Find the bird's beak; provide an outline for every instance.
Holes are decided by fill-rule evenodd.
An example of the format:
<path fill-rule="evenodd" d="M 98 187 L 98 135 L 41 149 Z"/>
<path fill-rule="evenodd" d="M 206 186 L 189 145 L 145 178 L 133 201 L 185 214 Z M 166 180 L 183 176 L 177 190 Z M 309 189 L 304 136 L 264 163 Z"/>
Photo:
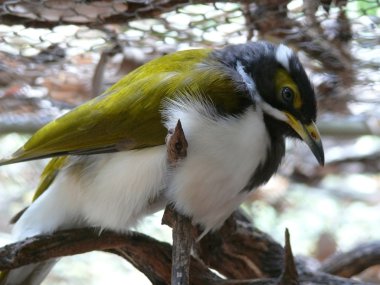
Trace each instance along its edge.
<path fill-rule="evenodd" d="M 292 115 L 286 112 L 285 114 L 287 117 L 287 122 L 309 147 L 312 152 L 318 161 L 320 165 L 324 166 L 324 152 L 322 143 L 319 132 L 314 122 L 307 125 L 303 124 Z"/>

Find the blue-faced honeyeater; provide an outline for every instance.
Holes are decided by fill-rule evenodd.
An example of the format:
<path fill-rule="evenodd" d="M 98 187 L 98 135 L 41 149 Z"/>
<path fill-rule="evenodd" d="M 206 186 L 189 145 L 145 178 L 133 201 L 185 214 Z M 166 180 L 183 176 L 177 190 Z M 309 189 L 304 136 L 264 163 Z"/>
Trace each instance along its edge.
<path fill-rule="evenodd" d="M 319 133 L 315 124 L 317 110 L 315 95 L 311 84 L 296 54 L 285 45 L 274 45 L 267 42 L 252 42 L 244 44 L 227 46 L 221 49 L 197 49 L 175 52 L 150 61 L 127 75 L 100 96 L 76 108 L 41 128 L 9 159 L 0 161 L 1 165 L 43 158 L 53 157 L 44 170 L 33 204 L 20 216 L 14 227 L 15 239 L 21 239 L 34 235 L 77 226 L 92 226 L 125 232 L 143 217 L 162 208 L 168 203 L 172 203 L 179 212 L 189 216 L 206 231 L 218 229 L 226 219 L 254 189 L 266 182 L 276 172 L 285 152 L 285 138 L 290 137 L 303 140 L 309 147 L 320 164 L 324 164 L 324 155 Z M 168 166 L 165 138 L 174 127 L 180 119 L 188 143 L 187 156 L 173 169 Z M 25 280 L 34 280 L 29 284 L 39 284 L 51 266 L 45 264 L 37 271 L 38 263 L 3 274 L 3 284 L 24 284 Z"/>

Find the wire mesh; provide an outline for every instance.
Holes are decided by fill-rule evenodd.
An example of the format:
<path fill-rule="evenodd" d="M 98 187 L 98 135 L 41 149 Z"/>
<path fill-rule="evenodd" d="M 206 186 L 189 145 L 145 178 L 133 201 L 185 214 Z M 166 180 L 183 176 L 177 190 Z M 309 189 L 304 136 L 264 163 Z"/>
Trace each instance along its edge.
<path fill-rule="evenodd" d="M 98 94 L 107 86 L 132 69 L 153 57 L 177 50 L 196 47 L 221 47 L 225 45 L 264 39 L 277 43 L 284 42 L 298 50 L 303 61 L 311 73 L 320 97 L 322 109 L 337 112 L 350 112 L 350 102 L 377 103 L 376 93 L 380 90 L 379 59 L 379 23 L 380 0 L 333 0 L 307 1 L 293 0 L 223 1 L 224 2 L 171 0 L 83 1 L 40 0 L 4 0 L 0 7 L 0 99 L 3 103 L 0 111 L 10 110 L 22 112 L 26 109 L 18 109 L 19 104 L 13 104 L 13 108 L 9 108 L 9 98 L 49 98 L 49 103 L 60 109 L 80 103 Z M 27 105 L 33 110 L 39 110 L 42 104 L 38 99 Z M 341 100 L 342 104 L 331 104 L 331 98 Z"/>

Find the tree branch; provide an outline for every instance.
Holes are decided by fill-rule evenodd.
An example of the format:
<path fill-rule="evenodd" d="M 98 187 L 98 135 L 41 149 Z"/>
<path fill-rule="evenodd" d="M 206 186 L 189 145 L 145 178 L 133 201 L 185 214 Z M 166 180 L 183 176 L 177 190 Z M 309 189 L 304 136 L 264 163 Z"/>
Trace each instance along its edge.
<path fill-rule="evenodd" d="M 195 245 L 195 249 L 200 258 L 209 266 L 229 278 L 237 279 L 266 278 L 268 277 L 277 278 L 281 275 L 283 262 L 284 250 L 282 246 L 276 242 L 268 235 L 253 227 L 242 212 L 235 212 L 226 222 L 218 232 L 208 234 Z"/>
<path fill-rule="evenodd" d="M 172 231 L 173 243 L 171 281 L 171 285 L 188 285 L 189 281 L 190 259 L 192 242 L 191 231 L 192 226 L 190 218 L 184 216 L 177 213 L 171 205 L 168 205 L 165 210 L 163 221 L 165 221 L 165 213 L 170 210 L 174 216 L 173 230 Z M 167 139 L 167 151 L 169 164 L 174 169 L 180 160 L 186 157 L 188 144 L 184 134 L 180 120 L 179 119 L 173 133 L 169 132 Z"/>
<path fill-rule="evenodd" d="M 84 228 L 60 231 L 53 234 L 36 236 L 17 243 L 8 245 L 0 249 L 0 270 L 8 270 L 24 265 L 62 256 L 72 255 L 94 250 L 101 250 L 114 253 L 126 259 L 147 276 L 153 284 L 170 284 L 171 266 L 171 245 L 158 241 L 148 236 L 138 233 L 122 234 L 96 228 Z M 240 266 L 246 264 L 254 264 L 255 260 L 250 260 L 250 256 L 260 255 L 270 257 L 269 253 L 265 254 L 265 251 L 271 251 L 273 247 L 264 247 L 274 242 L 271 238 L 269 242 L 263 238 L 260 242 L 253 234 L 251 240 L 246 236 L 241 245 L 247 254 L 245 259 L 241 256 L 243 263 L 236 264 L 234 270 L 228 270 L 237 272 L 239 268 L 244 271 L 241 280 L 224 280 L 213 273 L 206 267 L 204 263 L 196 258 L 192 257 L 190 265 L 190 285 L 209 284 L 236 285 L 240 284 L 265 285 L 274 284 L 278 285 L 280 273 L 275 278 L 247 279 L 252 277 L 245 268 Z M 300 284 L 325 284 L 342 285 L 367 284 L 318 272 L 308 272 L 297 265 L 299 276 Z M 232 255 L 219 255 L 220 268 L 227 267 L 237 258 Z M 264 263 L 253 265 L 261 272 L 276 272 L 278 268 L 270 270 L 268 264 L 282 264 L 282 255 L 280 261 L 267 260 L 266 268 L 258 268 Z M 221 250 L 216 248 L 217 244 L 207 249 L 203 247 L 203 255 L 210 255 Z M 245 248 L 246 242 L 253 244 L 257 242 L 261 243 L 260 250 L 255 252 L 255 247 Z M 235 248 L 236 244 L 231 245 L 228 241 L 224 241 L 223 246 L 227 252 L 229 248 Z M 234 238 L 237 242 L 237 232 L 231 232 Z M 228 223 L 232 223 L 232 217 Z M 266 234 L 261 233 L 262 238 Z M 234 217 L 240 215 L 235 213 Z M 258 232 L 255 228 L 253 232 Z"/>
<path fill-rule="evenodd" d="M 284 266 L 280 279 L 279 285 L 299 285 L 299 278 L 292 251 L 290 240 L 290 235 L 288 229 L 286 229 L 285 234 L 285 247 L 284 262 Z"/>
<path fill-rule="evenodd" d="M 380 242 L 376 240 L 376 242 L 360 245 L 353 249 L 345 253 L 339 254 L 332 257 L 325 261 L 321 266 L 320 270 L 324 272 L 343 277 L 351 277 L 358 274 L 368 268 L 372 266 L 380 264 Z"/>
<path fill-rule="evenodd" d="M 102 231 L 98 228 L 84 228 L 82 229 L 66 230 L 47 235 L 38 235 L 13 244 L 7 245 L 0 250 L 0 270 L 4 270 L 16 268 L 28 264 L 47 260 L 47 259 L 71 255 L 83 253 L 95 250 L 105 250 L 133 244 L 138 240 L 140 243 L 149 242 L 150 238 L 141 234 L 135 233 L 130 235 L 120 234 L 109 231 Z"/>

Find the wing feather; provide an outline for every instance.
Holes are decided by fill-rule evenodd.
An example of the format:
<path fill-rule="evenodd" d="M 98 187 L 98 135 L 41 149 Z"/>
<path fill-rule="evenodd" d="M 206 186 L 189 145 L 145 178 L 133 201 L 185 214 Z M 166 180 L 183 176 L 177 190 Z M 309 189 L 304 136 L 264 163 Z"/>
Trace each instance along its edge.
<path fill-rule="evenodd" d="M 215 62 L 208 62 L 207 56 L 211 50 L 202 49 L 177 52 L 154 60 L 146 64 L 127 75 L 102 95 L 78 107 L 59 118 L 49 123 L 34 134 L 24 146 L 14 153 L 10 159 L 0 161 L 0 165 L 42 158 L 58 156 L 92 154 L 142 148 L 164 144 L 167 131 L 163 125 L 161 111 L 164 99 L 173 99 L 184 90 L 188 93 L 193 89 L 210 99 L 221 112 L 238 112 L 241 108 L 241 101 L 243 97 L 233 96 L 238 90 L 231 77 Z"/>

